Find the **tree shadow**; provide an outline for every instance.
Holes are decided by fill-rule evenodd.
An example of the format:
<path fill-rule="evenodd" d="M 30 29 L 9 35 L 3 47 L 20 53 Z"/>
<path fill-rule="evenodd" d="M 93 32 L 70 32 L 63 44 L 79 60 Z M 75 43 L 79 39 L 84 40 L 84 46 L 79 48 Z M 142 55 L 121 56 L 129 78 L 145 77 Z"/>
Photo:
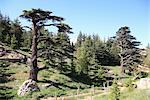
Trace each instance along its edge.
<path fill-rule="evenodd" d="M 66 87 L 70 89 L 78 89 L 76 87 L 65 85 L 64 83 L 56 82 L 49 80 L 43 79 L 45 80 L 38 80 L 38 82 L 51 84 L 51 86 L 53 86 L 60 89 L 64 89 L 61 87 Z"/>
<path fill-rule="evenodd" d="M 13 88 L 11 87 L 4 86 L 0 86 L 0 100 L 9 100 L 13 98 L 14 96 L 11 91 Z"/>
<path fill-rule="evenodd" d="M 0 85 L 1 83 L 0 88 L 0 100 L 8 100 L 13 98 L 14 96 L 14 94 L 12 92 L 13 88 L 11 87 L 5 86 L 5 82 L 6 83 L 10 81 L 14 81 L 15 79 L 16 78 L 11 78 L 11 75 L 15 73 L 13 73 L 9 72 L 9 69 L 8 68 L 10 64 L 8 63 L 10 62 L 0 62 L 0 73 L 1 71 L 0 76 Z"/>
<path fill-rule="evenodd" d="M 16 79 L 14 78 L 8 78 L 11 77 L 12 74 L 14 74 L 16 73 L 6 72 L 10 69 L 6 68 L 9 66 L 0 66 L 0 73 L 1 71 L 0 76 L 0 83 L 6 83 L 10 81 L 14 81 Z"/>
<path fill-rule="evenodd" d="M 78 83 L 82 83 L 87 85 L 91 85 L 92 84 L 91 81 L 90 77 L 86 76 L 88 75 L 83 74 L 81 75 L 69 73 L 70 74 L 65 74 L 73 80 L 71 81 L 74 81 Z"/>

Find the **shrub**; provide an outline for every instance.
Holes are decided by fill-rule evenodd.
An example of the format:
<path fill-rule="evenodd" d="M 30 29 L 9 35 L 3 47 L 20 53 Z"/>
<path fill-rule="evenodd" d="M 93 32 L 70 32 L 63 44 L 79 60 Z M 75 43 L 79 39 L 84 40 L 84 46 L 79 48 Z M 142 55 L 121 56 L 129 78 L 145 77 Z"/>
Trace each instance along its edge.
<path fill-rule="evenodd" d="M 112 86 L 112 87 L 110 91 L 110 94 L 109 99 L 112 100 L 119 100 L 120 96 L 120 88 L 119 90 L 118 85 L 115 79 Z"/>

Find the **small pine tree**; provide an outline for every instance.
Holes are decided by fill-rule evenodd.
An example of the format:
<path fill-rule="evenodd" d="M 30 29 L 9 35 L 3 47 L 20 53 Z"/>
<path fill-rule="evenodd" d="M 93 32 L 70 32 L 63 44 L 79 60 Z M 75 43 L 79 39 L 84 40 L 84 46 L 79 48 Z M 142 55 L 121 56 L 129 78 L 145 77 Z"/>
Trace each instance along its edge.
<path fill-rule="evenodd" d="M 119 100 L 120 96 L 120 88 L 119 90 L 118 85 L 116 81 L 116 79 L 113 83 L 110 93 L 110 98 L 108 99 L 113 100 Z"/>
<path fill-rule="evenodd" d="M 15 35 L 13 35 L 11 39 L 11 48 L 13 49 L 17 49 L 17 43 Z"/>

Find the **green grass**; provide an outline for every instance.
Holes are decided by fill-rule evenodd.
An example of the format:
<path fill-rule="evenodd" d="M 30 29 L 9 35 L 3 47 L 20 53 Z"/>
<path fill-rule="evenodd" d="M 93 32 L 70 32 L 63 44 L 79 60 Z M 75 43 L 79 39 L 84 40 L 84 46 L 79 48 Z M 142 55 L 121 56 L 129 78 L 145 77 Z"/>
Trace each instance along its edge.
<path fill-rule="evenodd" d="M 90 88 L 91 86 L 81 83 L 78 82 L 65 75 L 60 73 L 60 71 L 50 68 L 51 69 L 41 71 L 39 72 L 38 77 L 39 80 L 38 85 L 41 89 L 41 91 L 27 94 L 26 96 L 22 97 L 17 96 L 17 90 L 18 90 L 20 85 L 26 80 L 28 79 L 29 68 L 25 64 L 17 63 L 9 63 L 11 64 L 7 67 L 2 70 L 4 70 L 6 74 L 10 74 L 11 75 L 6 77 L 10 80 L 4 83 L 0 82 L 0 99 L 3 98 L 2 100 L 5 98 L 7 100 L 7 99 L 20 100 L 29 100 L 32 98 L 33 100 L 37 100 L 39 98 L 44 98 L 58 96 L 76 95 L 77 93 L 77 89 L 80 85 L 80 93 L 88 93 L 92 90 Z M 125 91 L 121 93 L 121 100 L 149 100 L 146 98 L 150 98 L 150 91 L 145 90 L 141 91 L 137 90 L 134 90 L 130 92 Z M 120 67 L 116 66 L 106 66 L 110 68 L 111 68 L 112 73 L 119 75 L 121 75 L 120 71 Z M 108 100 L 108 95 L 96 95 L 95 97 L 94 95 L 94 100 Z M 57 84 L 55 85 L 57 86 L 50 86 L 49 88 L 45 89 L 42 88 L 43 85 L 47 83 L 47 81 L 51 81 Z M 122 82 L 125 83 L 128 81 L 129 77 L 130 76 L 126 76 L 126 77 L 121 79 Z M 81 100 L 86 99 L 86 95 L 84 98 L 84 96 L 80 98 L 77 99 Z M 69 99 L 71 100 L 77 100 L 76 96 L 73 98 Z M 100 87 L 94 87 L 98 89 Z M 3 68 L 1 65 L 0 69 Z M 143 99 L 140 98 L 145 98 Z"/>
<path fill-rule="evenodd" d="M 79 83 L 74 81 L 69 77 L 65 75 L 60 73 L 60 72 L 56 70 L 51 68 L 48 70 L 44 70 L 39 72 L 38 77 L 39 80 L 38 85 L 41 89 L 41 91 L 32 93 L 29 94 L 24 97 L 18 97 L 17 95 L 17 91 L 23 82 L 28 79 L 29 68 L 24 64 L 18 63 L 10 63 L 10 65 L 6 68 L 4 69 L 6 74 L 10 74 L 7 78 L 11 80 L 3 83 L 0 82 L 0 86 L 3 87 L 9 87 L 5 89 L 2 89 L 0 92 L 0 94 L 8 94 L 4 96 L 2 95 L 0 95 L 0 97 L 9 98 L 16 100 L 28 100 L 29 98 L 40 97 L 58 96 L 67 95 L 71 95 L 76 94 L 76 91 L 79 86 L 83 88 L 84 89 L 80 89 L 80 92 L 83 93 L 88 91 L 88 89 L 90 86 L 85 84 Z M 42 85 L 47 84 L 46 80 L 47 81 L 52 81 L 58 84 L 55 86 L 50 86 L 49 88 L 45 89 L 42 88 Z M 0 68 L 3 68 L 2 65 Z"/>
<path fill-rule="evenodd" d="M 150 98 L 150 90 L 140 90 L 134 89 L 136 90 L 130 91 L 131 92 L 126 91 L 122 93 L 121 98 L 123 100 L 149 100 Z"/>
<path fill-rule="evenodd" d="M 120 100 L 150 100 L 150 90 L 141 90 L 135 89 L 132 91 L 128 91 L 126 90 L 121 92 Z M 100 95 L 102 94 L 96 96 L 95 95 L 94 100 L 109 100 L 109 94 L 105 95 Z"/>

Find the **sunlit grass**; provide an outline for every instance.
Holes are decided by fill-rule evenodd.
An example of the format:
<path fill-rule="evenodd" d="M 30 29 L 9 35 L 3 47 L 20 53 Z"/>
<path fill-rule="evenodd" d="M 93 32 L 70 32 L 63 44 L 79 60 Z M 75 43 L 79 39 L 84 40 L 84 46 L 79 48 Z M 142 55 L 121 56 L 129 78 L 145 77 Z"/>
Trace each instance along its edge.
<path fill-rule="evenodd" d="M 126 90 L 121 92 L 120 100 L 150 100 L 150 90 L 141 90 L 135 89 L 132 91 L 128 91 Z M 109 100 L 109 94 L 105 95 L 107 94 L 103 95 L 100 94 L 96 96 L 95 95 L 94 100 Z"/>

